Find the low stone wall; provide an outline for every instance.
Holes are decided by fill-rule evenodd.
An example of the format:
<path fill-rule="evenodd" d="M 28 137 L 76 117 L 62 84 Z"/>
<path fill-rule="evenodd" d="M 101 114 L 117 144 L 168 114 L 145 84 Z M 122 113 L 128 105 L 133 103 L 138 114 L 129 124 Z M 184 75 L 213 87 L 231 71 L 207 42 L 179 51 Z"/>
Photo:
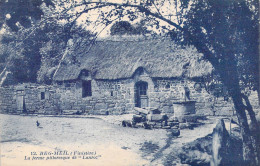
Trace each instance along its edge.
<path fill-rule="evenodd" d="M 16 113 L 17 107 L 15 93 L 14 87 L 10 87 L 6 88 L 0 88 L 0 109 L 1 113 Z"/>
<path fill-rule="evenodd" d="M 162 79 L 155 79 L 153 80 L 155 88 L 153 92 L 149 92 L 151 93 L 150 98 L 150 106 L 158 108 L 163 111 L 161 112 L 167 113 L 171 113 L 174 111 L 172 105 L 173 102 L 177 102 L 181 100 L 183 100 L 182 97 L 182 90 L 184 85 L 185 85 L 189 88 L 190 92 L 190 99 L 196 101 L 196 110 L 207 109 L 208 111 L 212 104 L 213 100 L 211 99 L 215 98 L 211 95 L 203 88 L 196 90 L 194 86 L 196 84 L 200 84 L 200 82 L 191 80 L 182 80 L 176 79 L 172 78 L 174 79 L 166 79 L 168 80 Z"/>
<path fill-rule="evenodd" d="M 13 86 L 6 88 L 0 88 L 0 112 L 3 113 L 11 113 L 15 114 L 26 113 L 49 114 L 58 114 L 60 109 L 59 108 L 59 97 L 56 96 L 55 91 L 56 90 L 53 90 L 51 86 L 35 86 L 25 85 L 21 85 L 19 86 Z"/>
<path fill-rule="evenodd" d="M 43 87 L 30 87 L 26 88 L 24 92 L 25 94 L 25 108 L 27 112 L 28 113 L 47 114 L 55 115 L 60 113 L 59 103 L 60 101 L 60 96 L 56 94 L 56 90 L 51 86 L 45 86 Z"/>

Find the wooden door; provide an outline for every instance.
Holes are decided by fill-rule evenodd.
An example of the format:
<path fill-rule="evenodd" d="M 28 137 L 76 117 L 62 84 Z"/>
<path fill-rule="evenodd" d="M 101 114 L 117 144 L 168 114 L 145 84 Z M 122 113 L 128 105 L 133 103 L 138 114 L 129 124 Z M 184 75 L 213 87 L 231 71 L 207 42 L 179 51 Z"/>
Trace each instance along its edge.
<path fill-rule="evenodd" d="M 135 85 L 135 106 L 138 107 L 143 108 L 148 107 L 149 103 L 148 102 L 148 96 L 147 94 L 148 84 L 147 82 L 139 81 L 141 82 L 137 82 Z"/>
<path fill-rule="evenodd" d="M 16 99 L 17 107 L 18 112 L 26 112 L 25 104 L 24 91 L 17 91 Z"/>

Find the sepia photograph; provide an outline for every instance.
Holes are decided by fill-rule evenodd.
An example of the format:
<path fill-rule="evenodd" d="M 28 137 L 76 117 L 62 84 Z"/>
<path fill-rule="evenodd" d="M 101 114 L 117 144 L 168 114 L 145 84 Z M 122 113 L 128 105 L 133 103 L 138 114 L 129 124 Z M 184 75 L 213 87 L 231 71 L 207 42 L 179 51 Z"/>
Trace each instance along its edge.
<path fill-rule="evenodd" d="M 260 107 L 259 0 L 0 0 L 0 166 L 256 166 L 260 165 Z"/>

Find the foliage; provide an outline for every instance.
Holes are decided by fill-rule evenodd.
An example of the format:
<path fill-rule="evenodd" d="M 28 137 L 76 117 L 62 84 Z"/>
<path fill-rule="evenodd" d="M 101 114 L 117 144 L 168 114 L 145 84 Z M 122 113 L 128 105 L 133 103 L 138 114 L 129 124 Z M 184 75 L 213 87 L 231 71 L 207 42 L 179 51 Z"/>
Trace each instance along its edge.
<path fill-rule="evenodd" d="M 73 28 L 74 29 L 67 30 L 63 27 L 67 27 L 68 25 L 63 26 L 65 25 L 58 24 L 54 20 L 54 22 L 46 24 L 46 28 L 45 26 L 44 30 L 46 33 L 48 39 L 45 45 L 41 47 L 40 51 L 41 57 L 41 67 L 39 71 L 38 72 L 37 81 L 41 83 L 44 83 L 51 84 L 53 75 L 59 64 L 62 60 L 63 55 L 66 54 L 66 50 L 69 50 L 71 52 L 81 49 L 81 50 L 86 52 L 89 44 L 90 44 L 94 36 L 95 35 L 91 35 L 89 31 L 87 31 L 81 27 L 78 26 Z M 71 63 L 79 63 L 76 58 L 77 55 L 73 54 L 70 54 L 71 57 L 69 57 Z M 48 29 L 51 28 L 51 30 Z M 73 44 L 68 44 L 71 43 Z"/>
<path fill-rule="evenodd" d="M 31 26 L 32 19 L 33 20 L 40 20 L 43 14 L 41 7 L 41 6 L 44 2 L 47 6 L 54 5 L 52 1 L 50 0 L 0 0 L 0 28 L 2 27 L 4 23 L 14 31 L 18 31 L 19 30 L 19 26 L 17 25 L 18 21 L 20 25 L 27 28 Z"/>
<path fill-rule="evenodd" d="M 13 32 L 13 28 L 7 24 L 8 26 L 4 28 L 5 33 L 1 35 L 0 56 L 4 63 L 0 63 L 2 69 L 6 68 L 13 73 L 14 78 L 19 82 L 36 82 L 37 80 L 42 83 L 51 83 L 51 78 L 56 66 L 60 63 L 61 58 L 63 54 L 66 49 L 68 40 L 73 38 L 74 45 L 74 49 L 85 44 L 89 38 L 88 39 L 89 32 L 85 30 L 81 27 L 75 25 L 70 22 L 60 22 L 59 15 L 56 11 L 46 7 L 41 6 L 41 10 L 43 10 L 45 15 L 41 15 L 41 20 L 36 22 L 31 21 L 30 26 L 26 27 L 17 27 L 16 32 Z"/>
<path fill-rule="evenodd" d="M 141 23 L 136 26 L 136 27 L 132 25 L 132 24 L 127 21 L 118 21 L 120 22 L 116 22 L 111 26 L 110 31 L 110 35 L 126 35 L 124 34 L 131 35 L 138 35 L 145 34 L 149 33 L 149 32 L 143 24 L 145 23 L 143 22 L 139 22 Z"/>
<path fill-rule="evenodd" d="M 259 73 L 258 38 L 258 7 L 246 1 L 226 0 L 221 0 L 219 1 L 194 1 L 190 2 L 190 9 L 185 16 L 185 20 L 183 28 L 185 31 L 181 33 L 173 32 L 172 33 L 177 35 L 179 38 L 183 38 L 183 43 L 188 44 L 197 45 L 197 49 L 205 54 L 205 50 L 209 50 L 210 55 L 205 56 L 215 67 L 221 69 L 217 72 L 225 72 L 221 73 L 222 79 L 230 80 L 228 78 L 237 72 L 240 82 L 245 87 L 239 87 L 242 89 L 249 86 L 255 90 L 259 90 L 259 81 L 258 77 Z M 251 10 L 250 8 L 255 8 L 255 10 Z M 224 83 L 230 82 L 229 80 Z"/>
<path fill-rule="evenodd" d="M 9 32 L 9 34 L 4 35 L 2 42 L 1 49 L 5 51 L 0 55 L 5 57 L 5 67 L 9 67 L 8 68 L 13 74 L 17 81 L 24 82 L 34 82 L 36 81 L 37 71 L 39 69 L 40 65 L 40 57 L 39 51 L 40 47 L 44 44 L 45 41 L 44 36 L 39 30 L 35 30 L 34 32 L 30 32 L 31 29 L 23 29 L 23 28 L 17 33 Z M 12 40 L 9 39 L 11 38 Z"/>

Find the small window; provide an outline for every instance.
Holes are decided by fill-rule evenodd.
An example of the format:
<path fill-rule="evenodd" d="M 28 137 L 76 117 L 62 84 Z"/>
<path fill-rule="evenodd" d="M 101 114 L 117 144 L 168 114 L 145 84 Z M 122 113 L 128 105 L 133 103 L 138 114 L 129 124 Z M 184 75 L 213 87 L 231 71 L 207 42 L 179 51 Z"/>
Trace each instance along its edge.
<path fill-rule="evenodd" d="M 88 96 L 92 96 L 92 92 L 91 81 L 83 81 L 82 84 L 82 96 L 83 98 Z"/>
<path fill-rule="evenodd" d="M 45 98 L 45 92 L 41 92 L 41 100 L 44 100 Z"/>
<path fill-rule="evenodd" d="M 202 90 L 202 85 L 199 83 L 195 83 L 194 85 L 194 89 L 199 92 Z"/>
<path fill-rule="evenodd" d="M 114 96 L 113 91 L 110 92 L 111 96 Z"/>
<path fill-rule="evenodd" d="M 170 84 L 168 82 L 165 87 L 167 89 L 171 88 L 170 87 Z"/>
<path fill-rule="evenodd" d="M 81 75 L 84 76 L 88 77 L 89 75 L 89 71 L 84 69 L 81 71 Z"/>
<path fill-rule="evenodd" d="M 137 73 L 140 75 L 144 75 L 144 68 L 140 67 L 137 69 Z"/>

